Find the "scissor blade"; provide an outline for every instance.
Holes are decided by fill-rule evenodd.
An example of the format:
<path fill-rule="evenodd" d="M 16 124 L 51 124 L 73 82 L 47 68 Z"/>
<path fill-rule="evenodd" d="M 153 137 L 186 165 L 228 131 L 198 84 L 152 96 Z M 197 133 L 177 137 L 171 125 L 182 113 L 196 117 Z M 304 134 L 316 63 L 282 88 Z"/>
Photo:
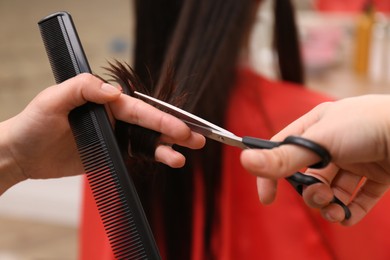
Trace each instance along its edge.
<path fill-rule="evenodd" d="M 134 94 L 139 97 L 139 98 L 144 100 L 163 109 L 167 112 L 180 119 L 183 121 L 192 123 L 199 126 L 204 126 L 202 127 L 213 129 L 219 132 L 223 133 L 227 135 L 233 135 L 234 137 L 234 134 L 216 125 L 186 111 L 168 103 L 158 99 L 154 98 L 142 93 L 135 91 L 134 90 Z"/>
<path fill-rule="evenodd" d="M 219 132 L 219 131 L 190 122 L 183 120 L 189 127 L 191 130 L 204 136 L 208 138 L 225 144 L 231 146 L 240 147 L 238 148 L 244 149 L 249 148 L 244 144 L 242 142 L 242 138 L 239 137 L 233 134 L 228 134 Z"/>

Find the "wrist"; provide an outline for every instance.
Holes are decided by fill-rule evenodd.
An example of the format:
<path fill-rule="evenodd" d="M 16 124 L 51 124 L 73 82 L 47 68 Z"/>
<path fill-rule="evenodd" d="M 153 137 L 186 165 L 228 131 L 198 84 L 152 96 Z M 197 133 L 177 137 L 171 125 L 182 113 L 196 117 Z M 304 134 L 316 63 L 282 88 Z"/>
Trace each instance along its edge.
<path fill-rule="evenodd" d="M 8 121 L 0 122 L 0 133 L 1 131 L 0 140 L 0 195 L 8 189 L 21 181 L 26 180 L 14 157 L 10 149 L 10 145 L 12 141 L 9 134 L 10 129 L 7 129 Z"/>

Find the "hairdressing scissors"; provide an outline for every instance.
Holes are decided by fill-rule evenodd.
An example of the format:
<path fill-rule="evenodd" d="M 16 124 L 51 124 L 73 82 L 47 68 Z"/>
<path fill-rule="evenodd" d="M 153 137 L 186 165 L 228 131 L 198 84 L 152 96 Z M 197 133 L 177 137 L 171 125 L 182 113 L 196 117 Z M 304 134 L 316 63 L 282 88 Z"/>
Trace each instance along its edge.
<path fill-rule="evenodd" d="M 143 100 L 171 114 L 186 123 L 190 128 L 193 131 L 203 135 L 208 138 L 231 146 L 235 146 L 244 149 L 252 148 L 261 149 L 272 149 L 279 146 L 289 144 L 296 145 L 308 149 L 319 156 L 321 159 L 319 162 L 309 166 L 309 168 L 321 169 L 327 166 L 331 160 L 331 155 L 324 147 L 310 140 L 297 136 L 289 136 L 281 142 L 277 142 L 248 136 L 240 137 L 222 128 L 203 119 L 184 110 L 165 102 L 142 93 L 135 91 L 134 95 Z M 286 179 L 300 195 L 302 195 L 303 187 L 322 182 L 321 180 L 312 176 L 306 175 L 300 172 L 297 172 L 286 178 Z M 349 219 L 351 217 L 351 213 L 348 207 L 340 200 L 335 195 L 331 203 L 336 203 L 342 207 L 345 213 L 345 219 Z"/>

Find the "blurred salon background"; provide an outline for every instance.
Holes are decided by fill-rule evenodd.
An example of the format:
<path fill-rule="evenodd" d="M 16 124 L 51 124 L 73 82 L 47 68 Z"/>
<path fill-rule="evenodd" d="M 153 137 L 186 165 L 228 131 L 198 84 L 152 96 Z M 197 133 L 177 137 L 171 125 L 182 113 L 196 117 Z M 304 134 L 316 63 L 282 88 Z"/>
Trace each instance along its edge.
<path fill-rule="evenodd" d="M 46 87 L 55 83 L 42 42 L 37 24 L 40 19 L 56 11 L 67 11 L 72 15 L 91 67 L 94 72 L 104 77 L 104 67 L 108 61 L 115 59 L 131 62 L 133 45 L 132 1 L 114 0 L 109 1 L 43 0 L 30 1 L 16 0 L 1 0 L 0 8 L 0 120 L 4 120 L 20 112 L 34 96 Z M 341 98 L 370 93 L 390 93 L 390 25 L 389 21 L 390 1 L 386 0 L 369 1 L 361 0 L 294 0 L 306 70 L 306 85 L 310 88 Z M 0 260 L 77 259 L 78 243 L 78 230 L 81 202 L 81 176 L 54 180 L 37 180 L 21 183 L 12 188 L 0 197 Z M 269 48 L 273 21 L 272 12 L 272 0 L 266 0 L 258 14 L 259 25 L 254 27 L 251 48 L 252 65 L 259 71 L 270 78 L 275 78 L 275 56 Z"/>

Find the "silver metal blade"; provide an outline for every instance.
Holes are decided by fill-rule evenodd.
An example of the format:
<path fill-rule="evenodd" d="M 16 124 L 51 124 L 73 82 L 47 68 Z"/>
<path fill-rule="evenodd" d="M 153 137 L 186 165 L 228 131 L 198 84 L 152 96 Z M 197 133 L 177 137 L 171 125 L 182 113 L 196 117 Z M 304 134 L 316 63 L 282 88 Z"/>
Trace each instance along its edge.
<path fill-rule="evenodd" d="M 163 109 L 174 116 L 184 121 L 195 124 L 195 125 L 202 126 L 206 128 L 214 129 L 216 131 L 229 135 L 235 136 L 234 134 L 228 131 L 197 116 L 175 106 L 168 103 L 139 92 L 135 91 L 134 90 L 134 94 L 141 99 L 159 107 Z"/>
<path fill-rule="evenodd" d="M 215 130 L 195 124 L 194 123 L 183 120 L 190 128 L 191 130 L 204 136 L 210 139 L 226 144 L 226 145 L 238 147 L 242 149 L 247 149 L 248 147 L 244 144 L 242 142 L 242 138 L 230 133 L 229 131 L 229 134 L 219 132 L 219 131 Z"/>

